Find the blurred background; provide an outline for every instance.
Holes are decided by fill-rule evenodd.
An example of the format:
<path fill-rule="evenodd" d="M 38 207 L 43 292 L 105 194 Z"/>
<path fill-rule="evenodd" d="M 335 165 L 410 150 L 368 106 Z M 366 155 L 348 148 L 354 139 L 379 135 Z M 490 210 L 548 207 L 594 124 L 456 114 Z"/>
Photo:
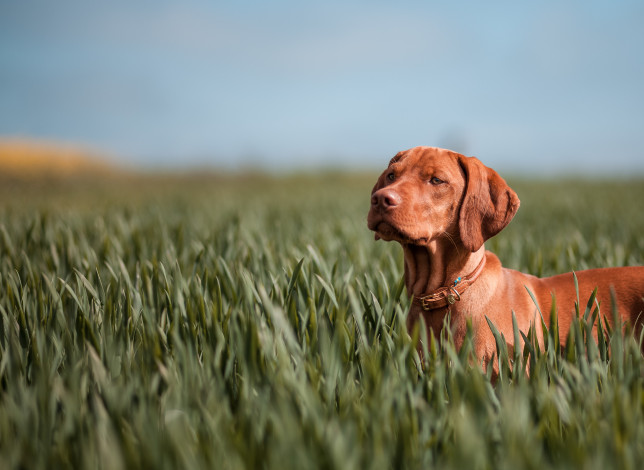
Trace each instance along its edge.
<path fill-rule="evenodd" d="M 0 2 L 0 139 L 5 160 L 27 161 L 27 154 L 64 155 L 71 166 L 81 164 L 68 155 L 92 152 L 108 164 L 157 169 L 210 167 L 224 170 L 257 169 L 277 172 L 322 169 L 381 169 L 397 151 L 418 145 L 440 146 L 478 157 L 495 169 L 516 174 L 539 175 L 567 174 L 618 175 L 644 174 L 644 3 L 638 1 L 459 2 L 329 0 L 324 2 L 264 1 L 59 0 L 7 1 Z"/>

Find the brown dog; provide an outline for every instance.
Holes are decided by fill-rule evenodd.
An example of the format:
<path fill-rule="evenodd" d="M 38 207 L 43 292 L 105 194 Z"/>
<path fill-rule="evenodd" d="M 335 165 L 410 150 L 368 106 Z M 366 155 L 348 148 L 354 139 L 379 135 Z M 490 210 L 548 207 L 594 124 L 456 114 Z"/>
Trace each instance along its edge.
<path fill-rule="evenodd" d="M 484 316 L 489 317 L 508 342 L 508 346 L 513 347 L 512 310 L 516 315 L 519 329 L 526 334 L 532 322 L 538 326 L 542 320 L 528 290 L 533 293 L 547 322 L 554 293 L 558 312 L 560 343 L 565 343 L 574 314 L 574 305 L 577 295 L 572 272 L 543 279 L 502 267 L 496 255 L 484 249 L 483 243 L 506 227 L 519 208 L 519 200 L 516 194 L 494 170 L 486 167 L 477 159 L 439 148 L 418 147 L 396 154 L 373 188 L 367 226 L 376 233 L 374 238 L 401 242 L 404 252 L 404 270 L 407 293 L 414 298 L 406 324 L 410 330 L 422 314 L 428 328 L 438 339 L 447 312 L 451 310 L 451 328 L 458 348 L 462 343 L 466 330 L 466 319 L 471 318 L 477 357 L 487 363 L 496 352 L 496 343 Z M 602 305 L 602 315 L 612 324 L 610 287 L 615 288 L 618 311 L 623 321 L 641 325 L 644 308 L 644 266 L 585 270 L 576 273 L 582 310 L 593 289 L 598 286 L 597 298 Z M 538 339 L 542 345 L 541 328 L 537 328 Z"/>

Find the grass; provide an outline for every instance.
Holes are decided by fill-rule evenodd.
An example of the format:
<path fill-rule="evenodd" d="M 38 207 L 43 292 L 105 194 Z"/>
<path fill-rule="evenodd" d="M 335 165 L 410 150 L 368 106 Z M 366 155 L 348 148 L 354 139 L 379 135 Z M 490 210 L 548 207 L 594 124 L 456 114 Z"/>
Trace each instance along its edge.
<path fill-rule="evenodd" d="M 365 226 L 372 176 L 326 174 L 319 176 L 268 178 L 262 176 L 153 178 L 77 184 L 13 182 L 0 187 L 0 468 L 295 468 L 639 468 L 644 457 L 644 362 L 637 338 L 604 328 L 596 343 L 589 333 L 589 325 L 600 320 L 587 292 L 580 292 L 579 316 L 565 349 L 550 339 L 542 351 L 528 337 L 526 348 L 509 356 L 499 337 L 501 376 L 495 384 L 474 362 L 469 342 L 457 352 L 448 338 L 440 344 L 426 340 L 423 361 L 416 352 L 420 334 L 408 335 L 404 325 L 408 301 L 403 289 L 401 250 L 395 244 L 375 243 Z M 609 182 L 512 182 L 523 202 L 514 223 L 487 244 L 510 267 L 541 275 L 592 267 L 643 264 L 644 247 L 644 184 L 638 180 Z M 600 305 L 601 315 L 613 315 L 610 305 Z"/>

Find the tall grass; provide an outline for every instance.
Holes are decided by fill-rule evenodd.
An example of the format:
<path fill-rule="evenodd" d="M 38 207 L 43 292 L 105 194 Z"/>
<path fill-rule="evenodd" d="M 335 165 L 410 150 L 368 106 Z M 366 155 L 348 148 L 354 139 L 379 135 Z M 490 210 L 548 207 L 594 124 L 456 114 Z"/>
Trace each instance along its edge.
<path fill-rule="evenodd" d="M 503 338 L 498 337 L 500 376 L 495 383 L 476 364 L 469 341 L 458 352 L 448 338 L 440 344 L 425 337 L 422 361 L 416 351 L 422 334 L 408 334 L 404 325 L 408 301 L 403 289 L 401 251 L 395 244 L 374 243 L 364 224 L 372 178 L 326 174 L 318 177 L 157 179 L 77 187 L 13 185 L 0 193 L 0 468 L 428 468 L 639 468 L 644 458 L 644 364 L 637 338 L 601 324 L 597 343 L 590 333 L 590 326 L 613 314 L 610 305 L 600 305 L 598 314 L 590 292 L 580 292 L 579 316 L 566 347 L 559 350 L 555 312 L 545 312 L 546 344 L 542 351 L 532 340 L 535 332 L 526 332 L 526 347 L 509 355 Z M 516 183 L 523 207 L 509 228 L 488 244 L 508 266 L 542 275 L 594 266 L 642 264 L 644 184 L 624 181 L 615 183 Z"/>

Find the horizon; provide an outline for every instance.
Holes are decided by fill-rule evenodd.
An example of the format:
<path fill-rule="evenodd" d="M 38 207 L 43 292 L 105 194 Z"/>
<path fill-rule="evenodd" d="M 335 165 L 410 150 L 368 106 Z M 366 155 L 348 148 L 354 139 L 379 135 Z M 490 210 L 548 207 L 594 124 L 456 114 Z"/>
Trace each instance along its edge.
<path fill-rule="evenodd" d="M 314 166 L 293 166 L 283 167 L 255 165 L 219 166 L 214 162 L 192 162 L 161 165 L 155 164 L 131 164 L 88 148 L 73 143 L 36 140 L 8 139 L 0 137 L 0 177 L 5 176 L 28 180 L 33 178 L 40 179 L 44 177 L 63 178 L 81 176 L 93 178 L 106 176 L 110 177 L 131 176 L 148 177 L 160 176 L 165 177 L 175 175 L 180 178 L 197 176 L 210 177 L 228 176 L 237 177 L 257 176 L 274 178 L 307 177 L 315 177 L 321 175 L 368 175 L 373 176 L 381 173 L 386 167 L 387 161 L 378 166 L 349 166 L 330 163 Z M 525 172 L 492 168 L 505 179 L 518 181 L 543 180 L 563 181 L 575 179 L 582 181 L 593 181 L 602 179 L 608 181 L 633 181 L 644 180 L 644 172 L 604 172 L 584 171 L 578 168 L 566 169 L 544 169 L 540 171 Z"/>

